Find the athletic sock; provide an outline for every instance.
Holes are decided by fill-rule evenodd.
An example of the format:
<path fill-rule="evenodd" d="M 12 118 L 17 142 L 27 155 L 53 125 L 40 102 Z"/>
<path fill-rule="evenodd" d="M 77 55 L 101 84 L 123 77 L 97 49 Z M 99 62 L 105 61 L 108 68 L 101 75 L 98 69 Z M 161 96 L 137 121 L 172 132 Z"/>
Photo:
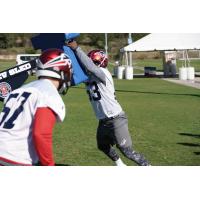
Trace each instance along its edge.
<path fill-rule="evenodd" d="M 119 159 L 115 161 L 116 166 L 126 166 L 120 158 Z"/>

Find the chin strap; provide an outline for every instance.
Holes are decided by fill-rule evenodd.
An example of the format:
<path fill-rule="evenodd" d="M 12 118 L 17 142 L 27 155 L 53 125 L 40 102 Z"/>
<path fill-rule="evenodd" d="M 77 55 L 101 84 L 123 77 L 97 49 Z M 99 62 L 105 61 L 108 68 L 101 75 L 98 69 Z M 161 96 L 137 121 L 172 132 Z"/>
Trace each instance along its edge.
<path fill-rule="evenodd" d="M 68 90 L 71 85 L 71 84 L 70 80 L 69 82 L 67 77 L 66 74 L 64 74 L 63 70 L 61 73 L 61 78 L 60 85 L 58 89 L 58 90 L 60 94 L 65 95 L 66 94 Z"/>
<path fill-rule="evenodd" d="M 61 86 L 58 90 L 60 94 L 65 95 L 67 92 L 69 88 L 68 83 L 67 85 L 64 81 L 61 85 Z"/>
<path fill-rule="evenodd" d="M 101 65 L 102 65 L 106 58 L 106 56 L 104 56 L 103 60 L 101 62 L 98 66 L 101 67 Z"/>

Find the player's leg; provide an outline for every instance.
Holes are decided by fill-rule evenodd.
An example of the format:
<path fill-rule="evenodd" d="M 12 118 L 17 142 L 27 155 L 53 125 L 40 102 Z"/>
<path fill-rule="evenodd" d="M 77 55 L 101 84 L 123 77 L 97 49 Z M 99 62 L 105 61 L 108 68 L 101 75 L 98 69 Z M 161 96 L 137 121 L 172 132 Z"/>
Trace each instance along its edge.
<path fill-rule="evenodd" d="M 99 125 L 97 131 L 97 137 L 96 135 L 98 149 L 108 156 L 112 161 L 114 161 L 117 166 L 123 166 L 124 164 L 119 157 L 119 156 L 113 147 L 114 142 L 111 133 L 109 132 L 109 128 L 104 124 L 105 123 L 99 122 Z"/>
<path fill-rule="evenodd" d="M 143 155 L 139 153 L 134 151 L 130 145 L 130 147 L 126 147 L 120 146 L 118 147 L 123 154 L 129 159 L 135 161 L 138 165 L 143 166 L 150 166 L 149 162 L 147 161 Z"/>
<path fill-rule="evenodd" d="M 150 165 L 143 155 L 133 150 L 132 145 L 132 141 L 129 133 L 128 126 L 128 122 L 127 118 L 125 114 L 124 114 L 122 115 L 121 115 L 115 119 L 114 120 L 114 134 L 116 142 L 116 144 L 119 149 L 123 154 L 123 155 L 129 159 L 134 161 L 139 165 L 143 166 L 147 166 Z"/>

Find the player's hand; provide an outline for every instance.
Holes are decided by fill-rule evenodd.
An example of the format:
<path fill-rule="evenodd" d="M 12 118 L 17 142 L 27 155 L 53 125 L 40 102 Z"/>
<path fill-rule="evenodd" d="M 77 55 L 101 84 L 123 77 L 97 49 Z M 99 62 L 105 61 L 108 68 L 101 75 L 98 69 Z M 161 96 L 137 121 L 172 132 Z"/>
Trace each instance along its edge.
<path fill-rule="evenodd" d="M 74 50 L 78 47 L 78 45 L 76 41 L 74 40 L 65 44 L 67 45 L 67 46 Z"/>

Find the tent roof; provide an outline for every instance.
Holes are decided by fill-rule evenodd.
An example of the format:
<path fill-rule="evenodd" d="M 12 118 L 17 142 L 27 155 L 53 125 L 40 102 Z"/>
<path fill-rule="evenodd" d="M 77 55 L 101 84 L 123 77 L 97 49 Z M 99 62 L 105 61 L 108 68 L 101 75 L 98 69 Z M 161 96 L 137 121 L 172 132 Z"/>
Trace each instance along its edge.
<path fill-rule="evenodd" d="M 166 50 L 176 50 L 195 49 L 200 49 L 200 33 L 152 33 L 129 45 L 121 49 L 122 53 L 124 51 L 152 51 L 159 50 L 157 51 Z"/>

